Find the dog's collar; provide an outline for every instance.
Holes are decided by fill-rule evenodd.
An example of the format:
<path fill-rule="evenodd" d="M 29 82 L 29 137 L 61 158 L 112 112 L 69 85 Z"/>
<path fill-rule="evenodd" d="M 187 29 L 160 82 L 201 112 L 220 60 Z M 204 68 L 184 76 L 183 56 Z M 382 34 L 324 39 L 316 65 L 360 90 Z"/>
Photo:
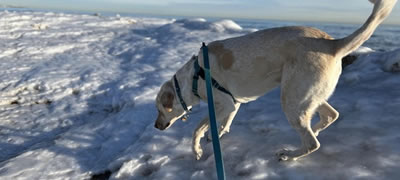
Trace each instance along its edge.
<path fill-rule="evenodd" d="M 184 100 L 183 99 L 183 98 L 179 84 L 175 74 L 173 78 L 174 79 L 175 89 L 177 95 L 182 106 L 186 113 L 185 114 L 183 117 L 183 118 L 187 118 L 188 117 L 187 113 L 188 113 L 192 110 L 189 110 Z"/>

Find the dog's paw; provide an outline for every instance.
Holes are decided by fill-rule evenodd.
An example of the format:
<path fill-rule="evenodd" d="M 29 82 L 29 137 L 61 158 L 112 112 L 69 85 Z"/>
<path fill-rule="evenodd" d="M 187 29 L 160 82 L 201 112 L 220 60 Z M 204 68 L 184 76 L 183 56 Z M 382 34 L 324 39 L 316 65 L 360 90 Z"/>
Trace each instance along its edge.
<path fill-rule="evenodd" d="M 292 152 L 292 151 L 285 148 L 281 150 L 276 153 L 276 155 L 278 159 L 278 161 L 290 161 L 297 160 L 290 155 Z"/>
<path fill-rule="evenodd" d="M 198 150 L 195 152 L 194 153 L 196 160 L 200 160 L 203 154 L 203 151 L 202 150 Z"/>
<path fill-rule="evenodd" d="M 200 160 L 201 156 L 202 158 L 203 152 L 203 151 L 200 145 L 196 146 L 194 146 L 192 147 L 192 151 L 196 159 L 196 160 Z"/>
<path fill-rule="evenodd" d="M 288 158 L 286 154 L 288 150 L 286 149 L 282 149 L 278 151 L 275 155 L 277 156 L 279 162 L 280 161 L 287 161 Z"/>

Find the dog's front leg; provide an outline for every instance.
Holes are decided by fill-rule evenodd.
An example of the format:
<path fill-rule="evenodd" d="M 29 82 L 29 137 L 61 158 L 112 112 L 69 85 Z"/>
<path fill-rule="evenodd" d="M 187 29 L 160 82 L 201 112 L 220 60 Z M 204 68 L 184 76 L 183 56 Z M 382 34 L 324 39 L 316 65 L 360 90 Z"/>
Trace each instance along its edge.
<path fill-rule="evenodd" d="M 228 115 L 221 124 L 219 130 L 219 138 L 220 138 L 225 134 L 229 132 L 230 128 L 230 127 L 235 116 L 240 107 L 240 103 L 236 103 L 235 105 L 234 103 L 235 110 L 228 114 Z"/>
<path fill-rule="evenodd" d="M 221 132 L 225 133 L 229 131 L 230 126 L 233 119 L 240 106 L 240 104 L 239 103 L 235 104 L 233 102 L 230 98 L 231 97 L 227 97 L 219 96 L 221 97 L 215 99 L 216 111 L 216 118 L 217 122 L 222 122 L 225 124 L 221 127 L 222 129 L 220 132 L 220 136 L 222 135 Z M 207 117 L 200 122 L 193 134 L 192 147 L 193 153 L 198 161 L 201 157 L 203 152 L 200 143 L 201 139 L 202 139 L 209 128 L 209 118 Z"/>
<path fill-rule="evenodd" d="M 229 133 L 230 127 L 234 118 L 240 107 L 240 103 L 236 103 L 235 105 L 234 103 L 234 111 L 233 111 L 226 116 L 220 124 L 219 129 L 219 138 L 221 138 L 224 134 Z M 211 133 L 209 130 L 208 137 L 207 141 L 212 141 Z"/>
<path fill-rule="evenodd" d="M 203 153 L 200 142 L 206 132 L 209 128 L 209 118 L 207 117 L 205 117 L 200 123 L 195 130 L 193 135 L 192 144 L 192 150 L 196 158 L 196 160 L 199 160 L 201 157 Z"/>

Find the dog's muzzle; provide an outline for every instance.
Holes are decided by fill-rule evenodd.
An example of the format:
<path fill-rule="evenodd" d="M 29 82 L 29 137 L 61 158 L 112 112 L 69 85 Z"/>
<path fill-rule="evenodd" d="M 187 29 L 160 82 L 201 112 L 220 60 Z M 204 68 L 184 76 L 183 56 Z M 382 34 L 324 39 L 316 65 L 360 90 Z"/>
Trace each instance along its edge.
<path fill-rule="evenodd" d="M 157 121 L 156 122 L 154 127 L 160 130 L 164 130 L 168 127 L 170 126 L 170 122 L 168 122 L 168 123 L 164 125 L 161 123 Z"/>

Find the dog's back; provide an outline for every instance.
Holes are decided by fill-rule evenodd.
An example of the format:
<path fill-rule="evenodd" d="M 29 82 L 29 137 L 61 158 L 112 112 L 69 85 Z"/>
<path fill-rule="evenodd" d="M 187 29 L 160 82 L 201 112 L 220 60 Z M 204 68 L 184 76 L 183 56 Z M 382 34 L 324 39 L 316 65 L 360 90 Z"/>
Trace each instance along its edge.
<path fill-rule="evenodd" d="M 240 101 L 245 102 L 253 100 L 279 85 L 281 81 L 282 68 L 284 64 L 298 59 L 298 57 L 305 57 L 309 54 L 319 53 L 328 56 L 333 56 L 335 50 L 322 41 L 331 41 L 333 38 L 326 33 L 315 28 L 307 27 L 291 26 L 293 27 L 284 27 L 268 29 L 252 33 L 245 36 L 237 37 L 213 42 L 209 44 L 209 49 L 212 66 L 212 73 L 214 78 L 221 82 L 221 84 L 229 89 L 235 94 L 241 97 Z M 319 47 L 318 49 L 313 47 Z"/>

